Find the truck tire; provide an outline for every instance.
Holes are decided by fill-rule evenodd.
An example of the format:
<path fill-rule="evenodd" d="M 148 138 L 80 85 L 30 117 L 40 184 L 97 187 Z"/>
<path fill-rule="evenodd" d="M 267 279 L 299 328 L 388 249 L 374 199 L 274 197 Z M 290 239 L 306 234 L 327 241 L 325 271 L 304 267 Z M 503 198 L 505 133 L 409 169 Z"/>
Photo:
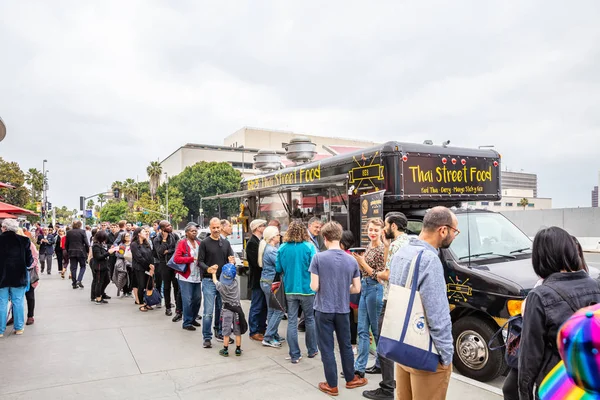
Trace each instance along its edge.
<path fill-rule="evenodd" d="M 466 377 L 483 382 L 491 381 L 500 375 L 506 370 L 506 366 L 504 358 L 504 352 L 500 350 L 492 351 L 488 349 L 488 343 L 493 335 L 499 328 L 494 324 L 485 320 L 472 316 L 468 316 L 455 321 L 452 328 L 454 343 L 454 355 L 453 359 L 456 370 Z M 501 338 L 497 338 L 494 346 L 498 346 L 502 345 Z"/>

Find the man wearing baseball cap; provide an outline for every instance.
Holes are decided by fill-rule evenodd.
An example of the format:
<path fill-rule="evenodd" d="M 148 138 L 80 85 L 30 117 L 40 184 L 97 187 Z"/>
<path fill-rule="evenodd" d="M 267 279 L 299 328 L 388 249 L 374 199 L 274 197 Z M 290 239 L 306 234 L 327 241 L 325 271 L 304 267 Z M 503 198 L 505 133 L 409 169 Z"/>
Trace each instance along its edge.
<path fill-rule="evenodd" d="M 250 224 L 250 229 L 252 236 L 248 242 L 246 247 L 246 251 L 250 275 L 250 287 L 252 292 L 251 299 L 251 305 L 248 318 L 249 330 L 250 339 L 257 341 L 262 342 L 266 330 L 267 306 L 265 295 L 260 286 L 260 281 L 262 270 L 258 262 L 259 245 L 268 221 L 261 219 L 255 219 Z"/>
<path fill-rule="evenodd" d="M 600 399 L 600 303 L 578 311 L 561 326 L 557 339 L 557 347 L 562 360 L 546 377 L 541 383 L 538 393 L 541 400 L 593 400 Z"/>

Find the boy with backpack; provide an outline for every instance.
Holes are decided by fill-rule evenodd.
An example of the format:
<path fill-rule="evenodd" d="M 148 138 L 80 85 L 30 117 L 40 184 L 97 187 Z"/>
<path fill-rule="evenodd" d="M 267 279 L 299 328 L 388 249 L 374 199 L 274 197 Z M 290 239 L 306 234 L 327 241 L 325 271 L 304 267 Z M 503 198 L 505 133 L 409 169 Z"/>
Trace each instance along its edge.
<path fill-rule="evenodd" d="M 230 263 L 223 266 L 219 282 L 216 275 L 217 271 L 217 266 L 209 267 L 208 272 L 212 274 L 212 278 L 217 290 L 220 294 L 222 298 L 223 309 L 221 314 L 223 334 L 223 348 L 219 352 L 220 356 L 229 357 L 228 349 L 231 333 L 235 335 L 236 346 L 235 355 L 240 357 L 242 353 L 241 346 L 242 334 L 246 333 L 248 325 L 241 307 L 239 286 L 236 277 L 236 266 Z"/>

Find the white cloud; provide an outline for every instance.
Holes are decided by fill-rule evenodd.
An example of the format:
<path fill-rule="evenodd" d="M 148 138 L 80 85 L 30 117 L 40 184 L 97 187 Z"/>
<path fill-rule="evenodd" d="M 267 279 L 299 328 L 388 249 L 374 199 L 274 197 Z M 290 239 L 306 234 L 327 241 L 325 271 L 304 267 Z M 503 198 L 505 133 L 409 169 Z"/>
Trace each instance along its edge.
<path fill-rule="evenodd" d="M 115 180 L 144 175 L 148 161 L 165 157 L 185 142 L 221 143 L 223 137 L 245 125 L 325 135 L 400 141 L 452 140 L 452 144 L 468 146 L 495 144 L 509 167 L 539 173 L 540 194 L 554 198 L 557 206 L 589 205 L 589 193 L 596 177 L 600 122 L 596 106 L 600 103 L 600 27 L 596 20 L 600 5 L 592 0 L 568 4 L 556 1 L 510 2 L 382 2 L 368 5 L 363 2 L 299 2 L 236 1 L 230 2 L 82 1 L 40 2 L 3 2 L 0 9 L 0 112 L 9 127 L 7 139 L 0 144 L 0 156 L 21 162 L 23 168 L 40 167 L 42 158 L 48 158 L 54 203 L 76 206 L 79 194 L 99 192 Z"/>

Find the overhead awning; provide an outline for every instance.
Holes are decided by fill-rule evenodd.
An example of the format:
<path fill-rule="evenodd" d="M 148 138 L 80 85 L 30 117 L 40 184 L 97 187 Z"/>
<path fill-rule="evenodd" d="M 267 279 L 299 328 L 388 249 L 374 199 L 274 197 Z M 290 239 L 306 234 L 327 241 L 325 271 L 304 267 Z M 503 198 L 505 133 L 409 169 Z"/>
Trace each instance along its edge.
<path fill-rule="evenodd" d="M 0 219 L 16 219 L 16 216 L 8 213 L 2 212 L 0 212 Z"/>
<path fill-rule="evenodd" d="M 208 197 L 204 197 L 203 200 L 229 199 L 253 196 L 259 196 L 263 197 L 274 194 L 283 193 L 290 191 L 294 192 L 302 190 L 308 190 L 321 189 L 335 187 L 345 187 L 348 178 L 348 174 L 342 174 L 321 179 L 317 182 L 313 183 L 299 185 L 295 184 L 291 185 L 280 185 L 257 189 L 240 191 Z"/>
<path fill-rule="evenodd" d="M 14 189 L 15 187 L 9 184 L 2 182 L 0 182 L 0 188 L 5 188 Z"/>
<path fill-rule="evenodd" d="M 38 213 L 33 212 L 29 210 L 9 204 L 8 203 L 0 202 L 0 212 L 5 213 L 17 215 L 27 215 L 38 216 Z"/>

